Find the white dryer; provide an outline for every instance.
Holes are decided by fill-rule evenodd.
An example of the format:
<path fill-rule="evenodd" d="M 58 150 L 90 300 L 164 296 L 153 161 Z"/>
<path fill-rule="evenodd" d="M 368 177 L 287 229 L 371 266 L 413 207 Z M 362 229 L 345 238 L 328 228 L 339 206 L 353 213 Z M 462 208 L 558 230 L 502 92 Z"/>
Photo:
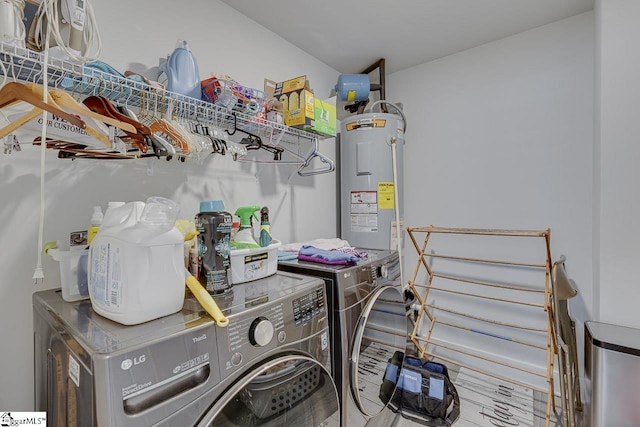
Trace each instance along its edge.
<path fill-rule="evenodd" d="M 182 312 L 135 326 L 123 326 L 95 314 L 89 301 L 69 303 L 62 300 L 59 290 L 38 292 L 33 295 L 35 347 L 36 410 L 47 411 L 49 426 L 265 426 L 289 424 L 300 426 L 339 426 L 339 403 L 336 388 L 330 374 L 330 351 L 324 283 L 319 279 L 286 273 L 278 273 L 267 278 L 234 286 L 231 293 L 215 298 L 230 322 L 228 327 L 219 329 L 193 298 L 187 298 Z"/>

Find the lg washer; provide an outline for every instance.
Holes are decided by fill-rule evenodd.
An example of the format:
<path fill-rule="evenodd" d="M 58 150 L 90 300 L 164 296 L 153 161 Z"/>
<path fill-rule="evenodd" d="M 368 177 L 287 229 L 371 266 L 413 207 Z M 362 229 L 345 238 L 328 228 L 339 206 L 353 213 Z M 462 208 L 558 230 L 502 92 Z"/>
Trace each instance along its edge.
<path fill-rule="evenodd" d="M 339 426 L 339 404 L 336 387 L 330 374 L 330 347 L 324 282 L 316 278 L 280 272 L 270 277 L 234 286 L 231 292 L 215 298 L 229 321 L 229 327 L 219 328 L 192 297 L 187 298 L 181 312 L 135 326 L 123 326 L 100 316 L 93 311 L 89 301 L 69 303 L 62 300 L 59 290 L 37 292 L 33 295 L 36 388 L 35 410 L 46 411 L 49 426 L 280 426 L 285 423 L 300 426 Z"/>

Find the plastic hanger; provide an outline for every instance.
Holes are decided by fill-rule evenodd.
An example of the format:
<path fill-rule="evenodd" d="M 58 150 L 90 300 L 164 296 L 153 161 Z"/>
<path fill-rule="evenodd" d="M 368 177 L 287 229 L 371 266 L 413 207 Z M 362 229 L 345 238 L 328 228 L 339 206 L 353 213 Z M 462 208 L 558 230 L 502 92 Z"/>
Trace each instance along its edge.
<path fill-rule="evenodd" d="M 24 84 L 16 82 L 7 82 L 0 90 L 0 109 L 20 101 L 28 103 L 41 110 L 44 110 L 56 115 L 70 123 L 80 128 L 85 129 L 86 125 L 84 121 L 62 110 L 58 107 L 51 103 L 45 103 L 42 98 L 37 95 L 31 88 L 37 85 L 28 86 Z"/>
<path fill-rule="evenodd" d="M 167 159 L 176 154 L 176 151 L 172 144 L 159 134 L 151 132 L 150 134 L 145 136 L 154 150 L 154 154 L 159 157 L 167 157 Z M 138 122 L 143 123 L 134 112 L 125 106 L 118 106 L 117 109 L 123 114 Z"/>
<path fill-rule="evenodd" d="M 271 153 L 274 155 L 274 160 L 281 160 L 282 154 L 285 150 L 281 147 L 273 145 L 265 144 L 259 136 L 244 130 L 237 128 L 233 131 L 239 131 L 249 136 L 249 138 L 244 138 L 239 142 L 246 146 L 247 150 L 255 150 L 262 149 Z"/>
<path fill-rule="evenodd" d="M 314 143 L 314 147 L 305 160 L 303 161 L 298 170 L 298 175 L 303 176 L 308 176 L 332 172 L 335 170 L 335 165 L 333 161 L 319 152 L 318 149 L 318 139 L 313 137 Z M 310 165 L 312 160 L 317 157 L 321 162 L 327 165 L 326 167 L 305 171 L 304 169 Z"/>

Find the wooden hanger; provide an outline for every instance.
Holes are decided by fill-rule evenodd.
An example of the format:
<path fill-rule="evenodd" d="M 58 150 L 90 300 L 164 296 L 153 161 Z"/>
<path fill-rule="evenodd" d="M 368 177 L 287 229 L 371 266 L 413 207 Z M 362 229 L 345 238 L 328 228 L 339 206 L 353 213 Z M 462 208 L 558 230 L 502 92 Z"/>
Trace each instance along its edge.
<path fill-rule="evenodd" d="M 123 154 L 118 152 L 108 151 L 98 151 L 86 148 L 88 145 L 54 139 L 47 138 L 46 148 L 58 150 L 58 158 L 69 158 L 73 159 L 77 158 L 100 159 L 134 159 L 138 156 Z M 33 145 L 41 145 L 41 137 L 36 137 L 33 142 Z"/>
<path fill-rule="evenodd" d="M 104 144 L 106 146 L 110 148 L 112 147 L 112 142 L 105 133 L 98 130 L 93 127 L 88 125 L 83 121 L 84 125 L 82 129 L 88 134 Z M 42 97 L 43 95 L 43 90 L 41 86 L 33 83 L 26 83 L 24 86 L 31 90 L 34 93 Z M 56 101 L 53 96 L 48 98 L 48 104 L 63 111 L 60 105 Z M 6 132 L 6 129 L 13 127 L 11 124 L 10 125 L 0 130 L 0 135 L 2 135 L 2 132 Z M 75 117 L 74 115 L 69 117 Z"/>
<path fill-rule="evenodd" d="M 142 153 L 146 153 L 148 149 L 146 138 L 151 134 L 151 130 L 145 125 L 117 111 L 108 99 L 100 96 L 89 96 L 82 101 L 89 109 L 101 115 L 107 116 L 122 122 L 132 125 L 135 128 L 133 132 L 122 129 L 128 138 L 122 138 L 131 140 Z"/>
<path fill-rule="evenodd" d="M 58 105 L 52 96 L 45 105 L 49 105 L 51 107 L 60 111 L 60 112 L 52 113 L 64 118 L 60 113 L 61 112 L 79 122 L 84 126 L 80 127 L 88 134 L 104 144 L 106 146 L 110 148 L 112 147 L 112 142 L 104 133 L 87 124 L 83 121 L 74 116 L 72 116 L 62 110 L 59 104 Z M 0 129 L 0 138 L 1 138 L 13 132 L 31 120 L 39 116 L 42 110 L 38 106 L 34 106 L 34 108 L 23 116 L 13 121 L 6 126 Z M 26 89 L 39 96 L 43 96 L 42 87 L 33 83 L 28 83 L 23 85 Z"/>
<path fill-rule="evenodd" d="M 33 86 L 39 85 L 28 86 L 24 84 L 16 82 L 9 82 L 0 89 L 0 109 L 20 101 L 28 103 L 38 108 L 49 112 L 80 128 L 85 129 L 86 123 L 80 119 L 62 110 L 54 104 L 50 103 L 46 103 L 32 90 Z"/>
<path fill-rule="evenodd" d="M 69 109 L 78 113 L 121 129 L 131 132 L 136 132 L 135 127 L 129 123 L 124 122 L 95 112 L 88 108 L 87 106 L 76 101 L 71 95 L 64 91 L 59 89 L 54 89 L 49 91 L 50 95 L 58 105 Z"/>
<path fill-rule="evenodd" d="M 182 152 L 182 154 L 189 154 L 189 143 L 178 130 L 165 119 L 159 119 L 148 126 L 153 132 L 157 132 L 162 133 L 170 137 L 178 146 Z"/>

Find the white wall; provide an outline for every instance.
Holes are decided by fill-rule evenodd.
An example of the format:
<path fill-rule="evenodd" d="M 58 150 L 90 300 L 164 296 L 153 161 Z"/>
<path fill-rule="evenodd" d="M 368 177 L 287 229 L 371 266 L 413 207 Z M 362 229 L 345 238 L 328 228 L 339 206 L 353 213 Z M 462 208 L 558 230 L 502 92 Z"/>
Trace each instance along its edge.
<path fill-rule="evenodd" d="M 200 200 L 223 199 L 228 210 L 247 204 L 268 205 L 271 209 L 273 235 L 285 242 L 335 236 L 335 173 L 304 178 L 297 175 L 293 166 L 259 165 L 233 162 L 230 157 L 213 157 L 203 162 L 129 161 L 73 161 L 56 159 L 55 153 L 48 153 L 46 169 L 46 215 L 44 241 L 66 240 L 70 231 L 87 228 L 93 205 L 105 206 L 108 200 L 144 200 L 151 195 L 169 196 L 181 204 L 181 218 L 193 218 Z M 102 59 L 121 71 L 131 69 L 153 73 L 160 57 L 166 57 L 174 48 L 178 39 L 186 39 L 197 59 L 202 79 L 211 73 L 228 74 L 246 86 L 261 88 L 264 77 L 279 81 L 306 73 L 318 96 L 328 97 L 338 73 L 216 0 L 181 2 L 144 0 L 136 1 L 93 1 L 104 46 Z M 31 296 L 33 292 L 59 286 L 58 263 L 47 257 L 43 260 L 45 281 L 34 286 L 32 276 L 36 264 L 39 199 L 39 152 L 34 148 L 24 144 L 22 152 L 9 155 L 0 154 L 0 199 L 0 236 L 3 247 L 0 269 L 4 278 L 0 287 L 0 339 L 3 345 L 0 367 L 0 408 L 21 411 L 33 410 L 33 354 Z M 331 138 L 320 143 L 321 152 L 335 159 Z M 150 163 L 153 167 L 153 176 L 148 175 Z M 314 226 L 308 227 L 310 217 Z"/>
<path fill-rule="evenodd" d="M 592 206 L 594 83 L 594 13 L 589 12 L 399 72 L 387 78 L 389 99 L 403 102 L 408 123 L 405 151 L 405 219 L 408 227 L 429 226 L 542 230 L 551 228 L 551 253 L 554 260 L 562 254 L 567 255 L 567 270 L 578 286 L 579 296 L 570 301 L 572 314 L 580 321 L 590 318 L 593 304 L 592 255 Z M 406 246 L 405 281 L 413 274 L 417 254 L 412 244 Z M 510 317 L 518 318 L 518 310 Z"/>
<path fill-rule="evenodd" d="M 597 306 L 600 312 L 599 321 L 640 328 L 640 317 L 637 312 L 638 280 L 638 260 L 640 256 L 638 241 L 640 237 L 640 197 L 637 190 L 637 184 L 640 179 L 638 164 L 640 157 L 640 145 L 637 138 L 640 133 L 639 83 L 640 65 L 634 42 L 640 35 L 640 29 L 637 24 L 640 16 L 640 3 L 632 0 L 596 1 L 598 22 L 599 84 L 597 95 L 600 102 L 597 118 L 596 149 L 600 159 L 599 170 L 600 177 L 597 195 L 599 202 L 596 213 L 599 217 L 599 241 L 596 241 L 600 259 L 599 268 L 599 282 L 600 288 Z"/>

